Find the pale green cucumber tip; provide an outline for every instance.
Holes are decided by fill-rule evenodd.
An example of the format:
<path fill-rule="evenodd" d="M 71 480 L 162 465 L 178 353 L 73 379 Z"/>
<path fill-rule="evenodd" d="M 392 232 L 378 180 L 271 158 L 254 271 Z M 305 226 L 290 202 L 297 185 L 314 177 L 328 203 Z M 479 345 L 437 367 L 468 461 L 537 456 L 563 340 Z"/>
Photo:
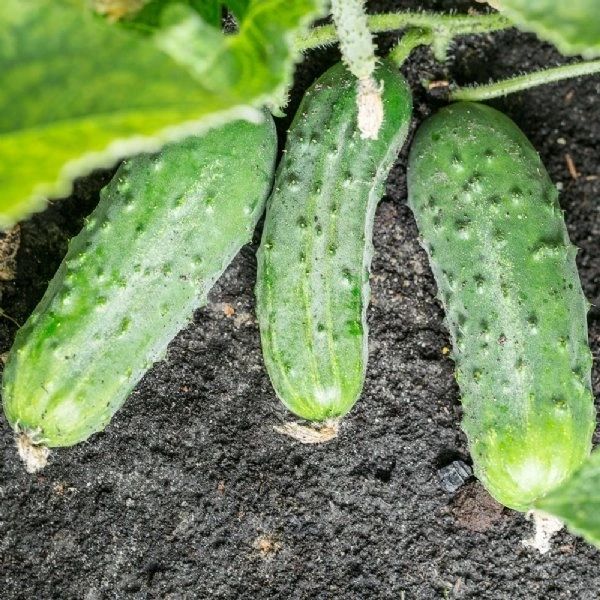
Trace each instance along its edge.
<path fill-rule="evenodd" d="M 493 497 L 506 507 L 521 512 L 527 512 L 531 510 L 537 500 L 562 483 L 569 472 L 569 465 L 552 463 L 531 455 L 527 459 L 501 464 L 499 469 L 494 472 L 490 464 L 486 468 L 486 473 L 482 478 L 486 487 Z"/>

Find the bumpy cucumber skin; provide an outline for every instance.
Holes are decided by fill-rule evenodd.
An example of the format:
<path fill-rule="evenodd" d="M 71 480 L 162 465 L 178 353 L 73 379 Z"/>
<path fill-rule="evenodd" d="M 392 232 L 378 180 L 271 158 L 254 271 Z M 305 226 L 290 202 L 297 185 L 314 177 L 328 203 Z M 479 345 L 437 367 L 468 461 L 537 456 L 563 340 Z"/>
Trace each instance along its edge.
<path fill-rule="evenodd" d="M 571 475 L 590 453 L 595 416 L 591 386 L 592 357 L 588 345 L 586 314 L 588 309 L 575 264 L 576 249 L 569 240 L 556 191 L 535 149 L 512 121 L 489 106 L 459 102 L 440 111 L 420 127 L 410 153 L 408 177 L 409 199 L 431 264 L 450 329 L 464 413 L 463 426 L 468 438 L 477 476 L 496 499 L 512 509 L 524 510 Z"/>
<path fill-rule="evenodd" d="M 357 125 L 356 80 L 341 63 L 332 67 L 307 91 L 290 128 L 285 153 L 276 175 L 274 191 L 269 200 L 258 260 L 256 295 L 263 354 L 266 366 L 277 395 L 290 410 L 304 419 L 319 421 L 342 416 L 351 409 L 362 391 L 367 360 L 367 335 L 366 314 L 369 298 L 369 271 L 372 255 L 372 228 L 376 206 L 381 197 L 387 175 L 406 137 L 412 110 L 411 92 L 395 66 L 385 62 L 375 71 L 375 77 L 383 82 L 384 121 L 377 140 L 361 140 Z"/>
<path fill-rule="evenodd" d="M 205 303 L 209 290 L 245 242 L 249 241 L 271 186 L 277 141 L 273 121 L 269 114 L 261 125 L 238 121 L 164 148 L 157 156 L 143 155 L 124 162 L 102 193 L 100 201 L 81 232 L 71 241 L 67 255 L 49 285 L 47 292 L 17 336 L 8 358 L 3 378 L 4 412 L 13 428 L 30 432 L 35 441 L 50 447 L 70 446 L 103 429 L 146 371 L 163 356 L 169 342 L 192 317 L 194 310 Z"/>

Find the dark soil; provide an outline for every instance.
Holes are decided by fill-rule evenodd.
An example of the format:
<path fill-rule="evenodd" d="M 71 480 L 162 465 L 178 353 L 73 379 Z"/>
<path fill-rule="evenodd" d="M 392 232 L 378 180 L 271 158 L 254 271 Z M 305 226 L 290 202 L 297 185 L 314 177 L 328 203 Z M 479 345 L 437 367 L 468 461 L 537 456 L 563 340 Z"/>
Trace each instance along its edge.
<path fill-rule="evenodd" d="M 430 270 L 406 201 L 406 149 L 397 161 L 376 218 L 370 325 L 370 364 L 363 397 L 345 421 L 339 438 L 324 446 L 304 446 L 274 433 L 272 426 L 291 417 L 276 399 L 263 366 L 254 311 L 255 244 L 243 250 L 211 293 L 211 302 L 172 343 L 167 358 L 149 372 L 105 432 L 74 448 L 53 452 L 51 464 L 38 476 L 27 475 L 17 458 L 9 428 L 3 421 L 0 438 L 0 596 L 3 600 L 88 599 L 415 599 L 458 598 L 501 600 L 598 599 L 600 585 L 599 552 L 564 531 L 557 536 L 553 551 L 542 557 L 520 544 L 531 530 L 523 515 L 499 507 L 474 480 L 452 494 L 444 492 L 436 471 L 457 459 L 470 462 L 461 428 L 459 397 L 447 349 L 449 342 Z M 581 249 L 578 259 L 584 289 L 591 302 L 600 306 L 600 178 L 600 118 L 598 77 L 556 84 L 491 103 L 517 121 L 539 151 L 554 180 L 563 184 L 561 198 L 572 239 Z M 110 173 L 99 173 L 79 182 L 73 196 L 23 224 L 15 282 L 2 284 L 4 311 L 22 324 L 39 299 L 85 214 L 89 213 Z M 462 83 L 498 78 L 564 61 L 556 51 L 531 36 L 512 31 L 458 42 L 446 66 L 435 64 L 426 50 L 418 51 L 405 70 L 415 92 L 415 126 L 439 104 L 419 85 L 422 78 L 449 79 Z M 289 114 L 293 113 L 302 89 L 338 57 L 334 50 L 314 52 L 299 72 Z M 390 2 L 372 3 L 372 9 L 407 7 L 450 8 L 455 2 Z M 590 340 L 596 358 L 600 352 L 600 309 L 590 312 Z M 16 326 L 5 318 L 0 323 L 0 353 L 10 348 Z M 568 152 L 582 176 L 573 180 L 565 163 Z M 599 361 L 594 370 L 595 392 L 600 392 Z M 394 40 L 391 35 L 381 40 L 383 49 Z"/>

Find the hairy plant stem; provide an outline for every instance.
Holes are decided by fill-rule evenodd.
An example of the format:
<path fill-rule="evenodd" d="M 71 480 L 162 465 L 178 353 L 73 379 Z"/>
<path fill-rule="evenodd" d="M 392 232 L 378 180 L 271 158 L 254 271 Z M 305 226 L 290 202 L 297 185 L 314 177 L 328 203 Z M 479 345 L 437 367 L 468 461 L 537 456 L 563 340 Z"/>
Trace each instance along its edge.
<path fill-rule="evenodd" d="M 359 79 L 371 77 L 376 65 L 375 47 L 372 38 L 372 34 L 368 27 L 367 17 L 365 13 L 363 0 L 331 0 L 331 13 L 339 41 L 339 45 L 342 55 L 342 59 L 352 74 Z"/>
<path fill-rule="evenodd" d="M 576 77 L 600 73 L 600 60 L 580 62 L 546 69 L 527 74 L 514 77 L 488 84 L 469 86 L 455 89 L 449 93 L 450 100 L 479 101 L 490 99 L 542 85 Z"/>
<path fill-rule="evenodd" d="M 432 44 L 434 36 L 432 31 L 418 28 L 408 30 L 390 52 L 388 56 L 399 68 L 406 61 L 413 50 L 419 46 Z"/>
<path fill-rule="evenodd" d="M 392 31 L 410 27 L 415 27 L 435 32 L 439 32 L 452 37 L 460 35 L 487 33 L 512 27 L 511 23 L 504 17 L 497 13 L 482 15 L 452 15 L 429 12 L 398 12 L 370 15 L 367 20 L 370 31 L 374 33 Z M 297 48 L 303 51 L 313 48 L 333 44 L 339 40 L 334 25 L 324 25 L 313 28 L 306 34 L 298 39 Z"/>

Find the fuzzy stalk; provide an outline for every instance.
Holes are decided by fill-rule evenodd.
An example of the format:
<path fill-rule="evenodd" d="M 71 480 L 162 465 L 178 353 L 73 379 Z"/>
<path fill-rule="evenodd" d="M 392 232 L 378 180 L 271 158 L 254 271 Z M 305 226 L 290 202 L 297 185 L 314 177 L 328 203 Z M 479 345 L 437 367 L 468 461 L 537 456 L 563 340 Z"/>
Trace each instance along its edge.
<path fill-rule="evenodd" d="M 369 29 L 363 0 L 332 0 L 332 15 L 339 40 L 343 61 L 351 73 L 358 79 L 357 88 L 358 126 L 362 139 L 377 139 L 383 118 L 383 105 L 381 95 L 381 85 L 376 82 L 373 76 L 377 61 L 371 33 Z"/>
<path fill-rule="evenodd" d="M 600 73 L 600 59 L 555 67 L 534 72 L 483 85 L 468 86 L 463 88 L 457 88 L 450 93 L 450 99 L 456 101 L 482 101 L 529 89 L 538 86 L 556 82 L 571 78 Z"/>
<path fill-rule="evenodd" d="M 414 28 L 406 31 L 406 32 L 389 54 L 388 58 L 394 62 L 399 68 L 407 60 L 413 50 L 420 46 L 432 44 L 433 38 L 433 32 L 419 28 Z"/>
<path fill-rule="evenodd" d="M 488 33 L 513 27 L 512 23 L 502 15 L 495 13 L 483 15 L 452 15 L 429 12 L 408 12 L 384 13 L 367 16 L 367 25 L 372 34 L 393 31 L 411 27 L 415 27 L 437 31 L 444 29 L 453 37 L 462 35 Z M 337 43 L 339 38 L 334 25 L 324 25 L 313 28 L 297 40 L 297 48 L 302 51 Z"/>

